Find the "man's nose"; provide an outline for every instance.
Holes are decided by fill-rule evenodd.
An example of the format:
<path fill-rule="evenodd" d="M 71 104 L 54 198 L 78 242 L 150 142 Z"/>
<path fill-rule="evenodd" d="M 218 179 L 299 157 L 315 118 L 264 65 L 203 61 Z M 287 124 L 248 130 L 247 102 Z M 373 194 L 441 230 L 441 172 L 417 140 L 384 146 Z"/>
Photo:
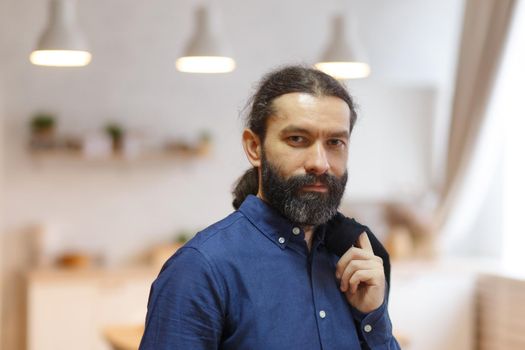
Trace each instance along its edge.
<path fill-rule="evenodd" d="M 313 145 L 310 149 L 305 162 L 305 169 L 306 173 L 309 173 L 319 175 L 323 174 L 327 172 L 329 168 L 329 164 L 327 156 L 326 151 L 322 144 L 318 142 Z"/>

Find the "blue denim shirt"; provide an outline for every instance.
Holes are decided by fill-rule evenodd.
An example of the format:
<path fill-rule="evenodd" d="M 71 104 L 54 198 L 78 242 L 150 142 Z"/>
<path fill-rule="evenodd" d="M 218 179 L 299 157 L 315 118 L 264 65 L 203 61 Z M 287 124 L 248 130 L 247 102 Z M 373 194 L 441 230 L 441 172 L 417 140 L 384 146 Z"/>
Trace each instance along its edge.
<path fill-rule="evenodd" d="M 183 349 L 241 349 L 260 350 L 283 349 L 312 350 L 327 349 L 332 350 L 369 348 L 373 350 L 400 349 L 393 335 L 386 302 L 378 309 L 365 315 L 349 305 L 335 277 L 335 265 L 339 258 L 326 250 L 322 230 L 317 230 L 312 247 L 309 253 L 302 231 L 257 197 L 249 196 L 237 211 L 199 233 L 167 261 L 151 289 L 145 328 L 140 350 Z"/>

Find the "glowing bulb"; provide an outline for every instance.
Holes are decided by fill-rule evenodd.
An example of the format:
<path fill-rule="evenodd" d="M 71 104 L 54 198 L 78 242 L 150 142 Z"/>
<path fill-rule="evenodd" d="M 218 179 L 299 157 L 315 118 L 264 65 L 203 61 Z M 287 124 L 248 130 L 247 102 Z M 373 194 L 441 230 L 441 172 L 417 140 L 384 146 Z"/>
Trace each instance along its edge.
<path fill-rule="evenodd" d="M 46 66 L 69 67 L 78 67 L 85 66 L 90 63 L 91 59 L 91 55 L 88 51 L 65 50 L 36 50 L 31 53 L 30 58 L 30 62 L 36 65 Z"/>

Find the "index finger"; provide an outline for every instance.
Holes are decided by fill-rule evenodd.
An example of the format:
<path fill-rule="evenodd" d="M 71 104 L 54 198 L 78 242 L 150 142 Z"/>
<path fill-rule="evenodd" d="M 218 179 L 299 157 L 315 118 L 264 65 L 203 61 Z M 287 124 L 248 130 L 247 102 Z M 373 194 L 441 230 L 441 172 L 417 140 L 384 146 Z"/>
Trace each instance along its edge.
<path fill-rule="evenodd" d="M 364 232 L 358 237 L 358 242 L 357 242 L 359 247 L 368 252 L 373 253 L 373 249 L 367 234 L 368 233 Z"/>

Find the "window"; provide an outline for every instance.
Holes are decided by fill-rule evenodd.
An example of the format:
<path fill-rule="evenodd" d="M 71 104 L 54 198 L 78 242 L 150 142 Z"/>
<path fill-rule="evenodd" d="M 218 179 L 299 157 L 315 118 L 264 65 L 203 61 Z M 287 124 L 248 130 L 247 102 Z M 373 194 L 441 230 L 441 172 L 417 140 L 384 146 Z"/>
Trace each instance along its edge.
<path fill-rule="evenodd" d="M 525 6 L 524 1 L 517 1 L 513 22 L 510 29 L 507 45 L 503 55 L 501 69 L 495 86 L 492 110 L 495 118 L 503 123 L 504 136 L 503 147 L 504 152 L 503 159 L 503 233 L 502 258 L 505 270 L 511 273 L 524 275 L 525 257 L 525 199 L 525 39 Z"/>

